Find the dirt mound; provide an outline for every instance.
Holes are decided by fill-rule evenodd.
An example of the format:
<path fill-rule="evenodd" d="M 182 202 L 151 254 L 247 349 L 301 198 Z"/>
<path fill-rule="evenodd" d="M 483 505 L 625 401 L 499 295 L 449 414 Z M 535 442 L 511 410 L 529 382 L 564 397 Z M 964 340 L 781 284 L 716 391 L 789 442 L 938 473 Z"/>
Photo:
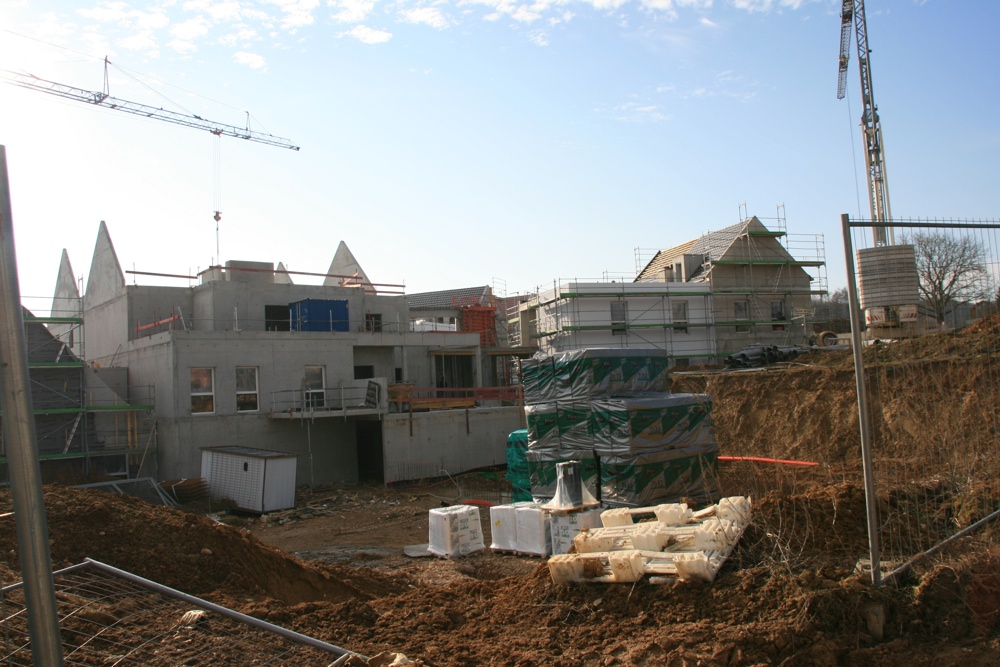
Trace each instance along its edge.
<path fill-rule="evenodd" d="M 673 391 L 680 393 L 707 393 L 713 398 L 712 418 L 722 454 L 831 462 L 842 461 L 860 445 L 853 367 L 844 365 L 845 354 L 840 352 L 813 355 L 825 365 L 797 365 L 751 371 L 699 374 L 678 374 L 673 377 Z"/>
<path fill-rule="evenodd" d="M 755 517 L 740 546 L 714 584 L 682 583 L 659 585 L 551 584 L 544 561 L 483 552 L 458 560 L 387 558 L 352 567 L 304 562 L 260 541 L 249 530 L 101 491 L 47 487 L 46 500 L 55 562 L 62 567 L 88 556 L 269 621 L 369 655 L 397 650 L 436 666 L 509 665 L 731 665 L 781 663 L 788 665 L 850 665 L 993 664 L 997 648 L 997 602 L 1000 598 L 1000 547 L 980 548 L 983 543 L 963 542 L 951 562 L 936 564 L 896 588 L 874 590 L 853 573 L 854 561 L 866 551 L 863 492 L 852 483 L 822 484 L 808 474 L 755 500 Z M 372 503 L 339 517 L 342 526 L 413 517 L 413 503 Z M 7 568 L 17 568 L 13 524 L 0 525 Z M 416 568 L 436 572 L 433 585 L 413 574 Z M 865 622 L 873 614 L 881 614 L 880 637 Z M 0 493 L 0 508 L 9 508 L 9 495 Z M 505 576 L 514 563 L 522 570 L 519 576 Z"/>
<path fill-rule="evenodd" d="M 138 499 L 97 490 L 72 488 L 50 485 L 45 488 L 45 500 L 53 564 L 56 569 L 80 563 L 86 558 L 97 560 L 193 595 L 204 596 L 214 593 L 267 596 L 289 604 L 314 600 L 339 601 L 368 596 L 356 587 L 331 575 L 328 571 L 303 562 L 261 542 L 250 531 L 221 524 L 207 517 L 151 505 Z M 5 581 L 20 579 L 14 521 L 9 519 L 0 523 L 0 537 Z M 0 511 L 12 511 L 9 490 L 0 491 Z"/>
<path fill-rule="evenodd" d="M 504 666 L 795 665 L 979 666 L 995 664 L 1000 647 L 1000 530 L 996 525 L 956 541 L 880 590 L 855 572 L 858 561 L 868 556 L 865 497 L 861 483 L 853 359 L 847 350 L 809 354 L 784 367 L 749 371 L 680 373 L 673 376 L 673 391 L 707 393 L 713 397 L 713 419 L 722 454 L 818 461 L 815 467 L 778 467 L 739 461 L 719 466 L 724 493 L 753 497 L 753 521 L 714 584 L 552 584 L 543 561 L 482 551 L 462 559 L 406 558 L 401 547 L 427 541 L 427 510 L 467 500 L 455 479 L 441 489 L 398 491 L 340 489 L 306 499 L 295 512 L 234 526 L 101 491 L 46 487 L 46 503 L 54 564 L 62 568 L 90 557 L 240 611 L 365 654 L 400 651 L 438 667 Z M 879 442 L 916 457 L 945 437 L 935 427 L 947 419 L 950 450 L 997 424 L 1000 398 L 988 360 L 1000 349 L 1000 314 L 964 330 L 869 346 L 863 354 L 879 362 L 871 374 L 872 400 L 881 415 Z M 986 477 L 958 495 L 945 479 L 928 479 L 927 491 L 948 501 L 934 506 L 942 515 L 920 517 L 962 527 L 1000 508 L 1000 486 Z M 0 570 L 6 583 L 19 578 L 14 525 L 10 519 L 0 524 Z M 879 502 L 905 507 L 912 484 L 890 489 Z M 0 492 L 0 512 L 11 510 L 9 492 Z M 489 511 L 480 512 L 488 541 Z"/>

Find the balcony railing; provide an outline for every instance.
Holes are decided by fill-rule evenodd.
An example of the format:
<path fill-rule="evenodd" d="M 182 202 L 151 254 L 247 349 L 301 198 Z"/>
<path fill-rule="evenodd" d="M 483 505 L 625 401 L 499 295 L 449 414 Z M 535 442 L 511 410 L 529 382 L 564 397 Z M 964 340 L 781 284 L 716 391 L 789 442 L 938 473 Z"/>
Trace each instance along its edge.
<path fill-rule="evenodd" d="M 390 412 L 409 412 L 425 410 L 431 410 L 519 405 L 523 404 L 523 391 L 520 385 L 497 387 L 463 388 L 431 388 L 417 387 L 404 383 L 389 385 Z"/>
<path fill-rule="evenodd" d="M 283 390 L 272 392 L 271 405 L 271 416 L 288 415 L 305 417 L 338 416 L 350 413 L 380 414 L 386 411 L 387 403 L 386 379 L 381 378 L 341 383 L 341 386 L 310 389 Z"/>

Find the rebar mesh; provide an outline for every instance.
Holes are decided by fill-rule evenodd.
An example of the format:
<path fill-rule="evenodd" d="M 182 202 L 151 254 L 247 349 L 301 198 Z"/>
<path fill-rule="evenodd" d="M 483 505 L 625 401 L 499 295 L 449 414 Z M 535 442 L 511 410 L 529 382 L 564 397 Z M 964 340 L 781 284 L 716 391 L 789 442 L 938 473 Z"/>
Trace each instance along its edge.
<path fill-rule="evenodd" d="M 117 575 L 94 561 L 55 573 L 55 587 L 65 665 L 146 666 L 252 665 L 283 666 L 331 665 L 338 656 L 318 647 L 297 642 L 219 611 L 214 605 L 192 603 L 197 599 L 181 600 Z M 0 664 L 26 666 L 33 665 L 23 588 L 18 584 L 0 590 L 0 613 L 2 617 L 3 659 Z"/>

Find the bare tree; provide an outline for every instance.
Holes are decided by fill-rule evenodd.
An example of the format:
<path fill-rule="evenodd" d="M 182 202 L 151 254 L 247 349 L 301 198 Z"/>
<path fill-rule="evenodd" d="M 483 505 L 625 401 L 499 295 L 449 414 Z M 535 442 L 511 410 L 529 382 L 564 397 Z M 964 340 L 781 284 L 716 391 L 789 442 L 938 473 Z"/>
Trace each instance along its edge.
<path fill-rule="evenodd" d="M 838 333 L 850 332 L 850 321 L 848 296 L 846 287 L 840 287 L 824 298 L 814 297 L 811 304 L 815 309 L 815 319 L 824 324 L 823 328 Z"/>
<path fill-rule="evenodd" d="M 939 232 L 914 234 L 911 240 L 903 241 L 913 243 L 915 250 L 920 294 L 926 305 L 933 311 L 938 322 L 943 323 L 947 314 L 959 303 L 984 300 L 990 298 L 989 276 L 985 266 L 986 251 L 982 244 L 969 237 L 955 237 Z"/>

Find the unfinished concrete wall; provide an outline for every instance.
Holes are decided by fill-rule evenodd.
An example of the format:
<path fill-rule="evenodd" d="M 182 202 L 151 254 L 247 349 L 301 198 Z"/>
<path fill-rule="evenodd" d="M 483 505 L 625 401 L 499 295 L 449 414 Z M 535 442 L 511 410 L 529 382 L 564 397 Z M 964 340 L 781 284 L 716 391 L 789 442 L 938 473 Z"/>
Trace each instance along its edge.
<path fill-rule="evenodd" d="M 394 332 L 406 329 L 409 318 L 405 297 L 367 294 L 361 289 L 336 286 L 299 285 L 270 281 L 220 280 L 204 282 L 194 289 L 194 305 L 193 328 L 200 330 L 231 331 L 237 329 L 244 331 L 263 331 L 265 327 L 265 306 L 284 306 L 308 299 L 331 299 L 348 301 L 349 333 L 366 332 L 366 314 L 380 315 L 381 331 Z"/>
<path fill-rule="evenodd" d="M 391 414 L 384 417 L 383 436 L 384 476 L 386 483 L 444 476 L 444 471 L 453 474 L 476 468 L 506 463 L 506 441 L 509 434 L 522 426 L 523 409 L 519 407 L 479 408 L 467 410 L 446 410 L 414 414 L 411 432 L 410 416 L 403 414 Z"/>
<path fill-rule="evenodd" d="M 84 348 L 87 361 L 97 363 L 103 366 L 111 365 L 117 351 L 120 353 L 129 340 L 127 296 L 123 294 L 115 298 L 84 309 Z"/>
<path fill-rule="evenodd" d="M 364 346 L 364 339 L 379 335 L 358 335 L 358 344 L 353 349 L 353 367 L 373 367 L 374 377 L 380 377 L 387 378 L 389 382 L 395 381 L 395 360 L 394 347 L 388 346 L 377 347 L 373 346 Z"/>
<path fill-rule="evenodd" d="M 238 445 L 284 452 L 297 456 L 296 485 L 314 485 L 357 481 L 357 460 L 354 421 L 331 418 L 311 420 L 271 420 L 265 415 L 238 415 L 205 420 L 189 417 L 159 423 L 159 469 L 161 478 L 168 479 L 199 477 L 200 473 L 202 447 L 239 444 Z"/>
<path fill-rule="evenodd" d="M 128 327 L 130 340 L 173 329 L 183 329 L 191 326 L 192 310 L 192 289 L 187 287 L 145 286 L 128 286 L 127 290 L 128 298 Z"/>

